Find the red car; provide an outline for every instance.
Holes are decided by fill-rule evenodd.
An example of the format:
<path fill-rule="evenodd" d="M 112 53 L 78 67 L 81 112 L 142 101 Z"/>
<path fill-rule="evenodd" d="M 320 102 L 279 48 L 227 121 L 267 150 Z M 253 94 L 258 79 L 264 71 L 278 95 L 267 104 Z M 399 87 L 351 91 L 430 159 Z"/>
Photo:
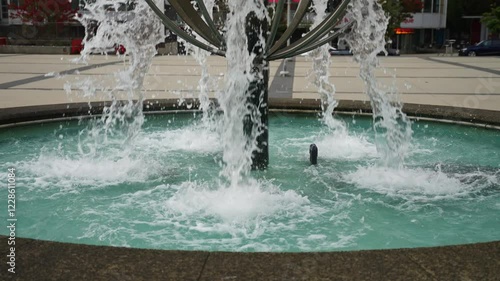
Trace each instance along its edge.
<path fill-rule="evenodd" d="M 81 54 L 79 53 L 83 50 L 84 46 L 82 42 L 83 40 L 79 38 L 77 39 L 73 39 L 71 43 L 71 48 L 70 53 L 73 54 Z M 122 55 L 126 53 L 126 49 L 123 45 L 119 44 L 121 45 L 115 45 L 114 50 L 114 54 L 118 53 Z"/>
<path fill-rule="evenodd" d="M 71 49 L 70 53 L 73 54 L 80 54 L 80 53 L 83 49 L 82 39 L 80 38 L 76 38 L 78 39 L 73 39 L 71 43 Z"/>
<path fill-rule="evenodd" d="M 126 48 L 122 45 L 117 46 L 119 47 L 115 47 L 115 52 L 117 52 L 122 55 L 123 54 L 126 52 Z"/>

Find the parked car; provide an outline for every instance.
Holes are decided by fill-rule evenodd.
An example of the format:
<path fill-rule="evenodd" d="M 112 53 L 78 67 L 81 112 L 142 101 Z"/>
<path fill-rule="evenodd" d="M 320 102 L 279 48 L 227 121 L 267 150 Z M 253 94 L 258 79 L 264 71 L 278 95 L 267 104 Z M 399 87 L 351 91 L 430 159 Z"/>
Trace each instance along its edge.
<path fill-rule="evenodd" d="M 72 39 L 71 43 L 70 54 L 81 54 L 79 53 L 83 50 L 84 46 L 82 42 L 83 42 L 83 39 L 81 38 L 74 38 L 76 39 Z"/>
<path fill-rule="evenodd" d="M 464 48 L 459 51 L 459 55 L 462 56 L 471 56 L 492 55 L 500 55 L 500 40 L 484 40 L 486 41 L 482 41 L 475 45 Z"/>
<path fill-rule="evenodd" d="M 330 46 L 328 50 L 329 54 L 332 55 L 352 55 L 352 53 L 348 50 L 338 50 L 335 48 Z M 312 50 L 301 54 L 301 56 L 310 56 L 314 50 Z"/>
<path fill-rule="evenodd" d="M 333 47 L 330 47 L 329 50 L 330 55 L 352 55 L 352 51 L 351 51 L 347 49 L 340 50 Z"/>
<path fill-rule="evenodd" d="M 387 56 L 399 56 L 400 54 L 400 50 L 392 48 L 386 48 L 387 53 Z M 380 55 L 385 56 L 386 54 L 383 52 L 382 52 L 377 55 Z"/>
<path fill-rule="evenodd" d="M 334 47 L 329 47 L 328 51 L 331 56 L 347 56 L 352 55 L 352 51 L 348 49 L 344 49 L 340 50 Z M 387 48 L 387 55 L 390 56 L 398 56 L 400 55 L 400 51 L 396 49 L 391 48 Z M 303 56 L 308 56 L 313 52 L 311 51 L 301 54 Z M 384 55 L 386 54 L 382 52 L 377 55 Z"/>
<path fill-rule="evenodd" d="M 125 54 L 126 50 L 126 48 L 122 45 L 116 46 L 115 44 L 115 54 L 118 53 L 122 55 Z"/>

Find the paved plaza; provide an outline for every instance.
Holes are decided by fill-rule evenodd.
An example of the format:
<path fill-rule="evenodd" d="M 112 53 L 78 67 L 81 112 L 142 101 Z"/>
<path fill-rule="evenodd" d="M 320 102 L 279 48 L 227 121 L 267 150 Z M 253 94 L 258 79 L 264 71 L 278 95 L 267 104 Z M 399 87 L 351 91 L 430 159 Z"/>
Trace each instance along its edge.
<path fill-rule="evenodd" d="M 397 89 L 403 102 L 411 104 L 423 104 L 500 111 L 500 57 L 447 57 L 427 56 L 380 57 L 381 67 L 376 73 L 383 85 L 389 89 Z M 71 61 L 79 56 L 45 55 L 16 55 L 0 55 L 0 108 L 96 101 L 108 99 L 107 95 L 99 95 L 101 89 L 115 86 L 115 71 L 126 68 L 126 63 L 123 59 L 113 55 L 107 56 L 97 55 L 92 57 L 88 65 L 76 64 Z M 196 98 L 201 69 L 195 60 L 188 56 L 156 56 L 145 80 L 146 99 Z M 300 56 L 289 62 L 273 61 L 270 66 L 270 97 L 301 99 L 318 99 L 317 90 L 308 77 L 312 70 L 312 63 L 310 58 Z M 336 86 L 336 100 L 352 100 L 364 101 L 368 98 L 363 92 L 364 85 L 358 76 L 359 72 L 358 65 L 348 56 L 334 56 L 330 68 L 331 80 Z M 208 58 L 208 69 L 213 82 L 212 90 L 222 87 L 226 73 L 226 63 L 224 58 L 213 56 Z M 96 93 L 93 97 L 83 96 L 80 89 L 89 85 L 88 80 L 99 81 L 95 83 Z M 284 68 L 293 76 L 285 77 L 278 75 Z M 66 89 L 72 88 L 72 93 L 68 95 Z"/>

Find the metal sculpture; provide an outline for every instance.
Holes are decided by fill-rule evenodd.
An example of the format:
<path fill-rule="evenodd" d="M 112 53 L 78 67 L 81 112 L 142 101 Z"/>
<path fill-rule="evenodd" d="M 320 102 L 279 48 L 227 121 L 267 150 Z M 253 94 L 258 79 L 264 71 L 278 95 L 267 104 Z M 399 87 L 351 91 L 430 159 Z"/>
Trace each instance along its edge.
<path fill-rule="evenodd" d="M 330 13 L 323 21 L 304 36 L 290 45 L 286 45 L 287 40 L 291 37 L 306 13 L 312 1 L 308 0 L 301 0 L 292 20 L 280 38 L 276 39 L 279 23 L 282 17 L 285 0 L 278 0 L 270 27 L 268 22 L 260 20 L 250 14 L 247 18 L 247 26 L 248 50 L 257 54 L 252 68 L 261 75 L 255 75 L 256 79 L 249 87 L 250 97 L 248 102 L 258 108 L 262 126 L 264 127 L 261 134 L 257 137 L 258 150 L 253 153 L 253 168 L 260 169 L 266 169 L 269 162 L 268 149 L 268 84 L 269 78 L 268 67 L 269 61 L 288 58 L 310 51 L 327 43 L 338 37 L 343 30 L 332 31 L 337 24 L 344 16 L 350 0 L 342 0 L 334 12 Z M 154 0 L 145 0 L 155 13 L 169 30 L 186 41 L 202 49 L 221 56 L 225 56 L 225 43 L 223 35 L 218 30 L 205 5 L 203 0 L 190 1 L 186 0 L 169 0 L 169 3 L 183 21 L 188 26 L 208 43 L 201 42 L 179 27 L 176 23 L 171 20 L 155 5 Z M 269 30 L 263 34 L 266 42 L 266 49 L 254 48 L 260 40 L 258 30 Z M 245 128 L 256 125 L 251 123 L 251 118 L 247 118 L 250 123 L 244 124 Z M 198 11 L 193 5 L 197 5 Z"/>

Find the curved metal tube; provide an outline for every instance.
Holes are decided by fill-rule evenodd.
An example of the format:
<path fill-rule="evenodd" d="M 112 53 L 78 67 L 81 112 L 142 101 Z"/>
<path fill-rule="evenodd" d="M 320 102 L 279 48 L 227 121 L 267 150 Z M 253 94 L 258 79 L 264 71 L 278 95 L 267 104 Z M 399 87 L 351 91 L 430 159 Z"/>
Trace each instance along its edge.
<path fill-rule="evenodd" d="M 283 55 L 279 56 L 273 56 L 272 60 L 282 59 L 286 57 L 293 57 L 312 50 L 325 44 L 341 35 L 342 32 L 353 25 L 353 23 L 350 23 L 343 28 L 339 30 L 336 31 L 325 38 L 317 42 L 299 50 L 293 53 L 288 56 Z"/>
<path fill-rule="evenodd" d="M 206 23 L 208 24 L 208 26 L 216 36 L 221 43 L 222 45 L 219 47 L 224 47 L 225 43 L 225 42 L 222 36 L 219 32 L 210 14 L 205 5 L 203 0 L 196 0 L 204 18 Z"/>
<path fill-rule="evenodd" d="M 306 12 L 311 0 L 302 0 L 300 2 L 292 22 L 285 31 L 284 33 L 269 51 L 267 55 L 269 56 L 276 52 L 280 47 L 282 45 L 285 43 L 295 30 L 298 25 L 302 19 Z"/>
<path fill-rule="evenodd" d="M 153 2 L 153 0 L 145 0 L 155 13 L 162 21 L 164 25 L 177 35 L 179 36 L 188 42 L 202 49 L 213 53 L 219 55 L 224 56 L 225 52 L 203 43 L 195 39 L 190 35 L 181 29 L 172 21 L 167 17 L 165 15 Z"/>
<path fill-rule="evenodd" d="M 344 0 L 336 10 L 335 12 L 331 14 L 322 22 L 305 36 L 295 42 L 289 46 L 282 49 L 268 57 L 267 60 L 273 60 L 278 57 L 288 57 L 297 52 L 305 46 L 309 44 L 318 38 L 326 35 L 330 30 L 334 28 L 336 22 L 338 22 L 339 18 L 343 16 L 350 1 L 348 0 Z"/>
<path fill-rule="evenodd" d="M 181 4 L 179 0 L 169 0 L 169 3 L 173 6 L 177 13 L 187 25 L 191 27 L 194 31 L 202 37 L 208 42 L 220 48 L 222 45 L 222 41 L 216 36 L 194 8 L 189 1 L 182 1 L 187 3 Z"/>
<path fill-rule="evenodd" d="M 279 0 L 276 9 L 273 19 L 269 36 L 266 43 L 266 50 L 269 50 L 271 47 L 272 42 L 273 44 L 278 29 L 282 14 L 285 0 Z"/>

